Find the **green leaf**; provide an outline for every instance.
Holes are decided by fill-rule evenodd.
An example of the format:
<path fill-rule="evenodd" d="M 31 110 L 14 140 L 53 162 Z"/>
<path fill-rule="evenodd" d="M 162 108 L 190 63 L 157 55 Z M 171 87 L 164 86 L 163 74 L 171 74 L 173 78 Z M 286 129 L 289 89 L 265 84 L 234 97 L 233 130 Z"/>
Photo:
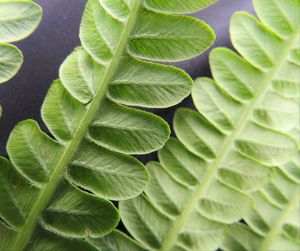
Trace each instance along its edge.
<path fill-rule="evenodd" d="M 23 56 L 20 50 L 15 46 L 8 43 L 10 42 L 15 42 L 25 38 L 31 34 L 37 27 L 41 20 L 42 14 L 42 10 L 40 6 L 30 0 L 2 0 L 0 3 L 0 84 L 4 83 L 11 79 L 19 70 L 23 62 Z M 0 118 L 2 113 L 2 109 L 0 105 Z"/>
<path fill-rule="evenodd" d="M 10 157 L 11 162 L 20 172 L 30 180 L 37 184 L 43 183 L 47 182 L 53 173 L 53 169 L 57 160 L 62 156 L 63 152 L 63 147 L 58 143 L 53 140 L 45 134 L 40 130 L 38 125 L 35 121 L 31 120 L 25 120 L 27 121 L 20 122 L 14 129 L 9 138 L 7 145 L 7 150 Z M 49 152 L 51 154 L 49 157 Z"/>
<path fill-rule="evenodd" d="M 46 229 L 59 234 L 63 236 L 76 238 L 95 237 L 103 236 L 111 231 L 111 228 L 119 222 L 119 218 L 115 211 L 113 204 L 102 198 L 84 192 L 66 183 L 60 185 L 57 191 L 57 196 L 53 199 L 44 212 L 41 221 L 42 226 Z"/>
<path fill-rule="evenodd" d="M 212 30 L 207 24 L 192 17 L 176 15 L 169 15 L 157 13 L 138 6 L 138 13 L 131 19 L 128 25 L 132 26 L 132 32 L 126 35 L 128 38 L 128 45 L 126 49 L 130 55 L 143 59 L 158 61 L 172 62 L 187 59 L 194 57 L 208 48 L 213 42 L 215 37 Z M 112 60 L 115 50 L 117 50 L 118 44 L 126 42 L 118 39 L 124 31 L 122 22 L 124 19 L 124 15 L 113 15 L 113 18 L 109 15 L 113 10 L 104 4 L 102 7 L 100 2 L 96 0 L 92 0 L 88 2 L 83 18 L 80 33 L 81 40 L 84 48 L 99 62 L 104 64 Z M 130 8 L 134 5 L 130 3 L 126 6 Z M 212 1 L 206 1 L 208 6 Z M 103 21 L 99 19 L 99 17 L 103 17 Z"/>
<path fill-rule="evenodd" d="M 111 150 L 131 154 L 145 154 L 161 148 L 165 144 L 165 139 L 169 137 L 170 131 L 168 125 L 162 119 L 155 115 L 142 111 L 118 105 L 110 101 L 104 100 L 100 109 L 99 110 L 97 115 L 92 123 L 88 132 L 88 138 L 97 144 Z"/>
<path fill-rule="evenodd" d="M 31 34 L 37 27 L 40 22 L 42 14 L 42 10 L 41 7 L 30 0 L 14 0 L 12 1 L 4 0 L 0 2 L 0 71 L 0 84 L 7 81 L 13 77 L 19 70 L 23 61 L 23 56 L 20 50 L 19 50 L 14 46 L 7 43 L 11 42 L 15 42 L 25 38 Z"/>
<path fill-rule="evenodd" d="M 299 250 L 300 244 L 300 239 L 299 235 L 300 231 L 299 212 L 300 192 L 299 194 L 300 178 L 299 174 L 300 168 L 299 153 L 295 159 L 276 169 L 276 175 L 273 180 L 257 192 L 252 195 L 256 202 L 255 209 L 248 215 L 245 218 L 247 225 L 235 224 L 230 227 L 229 233 L 222 246 L 226 251 L 245 250 L 245 251 L 252 250 L 264 251 L 265 250 L 292 250 Z M 294 172 L 288 172 L 292 169 Z"/>
<path fill-rule="evenodd" d="M 0 24 L 0 42 L 14 42 L 23 39 L 31 34 L 37 27 L 41 19 L 42 10 L 40 6 L 30 0 L 2 0 L 0 3 L 0 17 L 1 15 Z"/>
<path fill-rule="evenodd" d="M 138 106 L 152 108 L 162 108 L 176 104 L 181 101 L 181 98 L 189 95 L 192 82 L 187 76 L 185 72 L 173 66 L 167 66 L 141 61 L 128 56 L 123 58 L 121 62 L 122 67 L 119 68 L 109 88 L 108 97 L 113 101 L 127 105 L 134 106 Z"/>
<path fill-rule="evenodd" d="M 185 1 L 175 0 L 164 1 L 156 0 L 145 0 L 145 7 L 151 10 L 166 13 L 191 13 L 205 8 L 216 2 L 216 0 L 189 0 Z"/>
<path fill-rule="evenodd" d="M 60 80 L 55 80 L 51 86 L 45 99 L 41 110 L 41 114 L 43 119 L 48 126 L 52 134 L 59 140 L 67 142 L 72 139 L 80 122 L 86 111 L 85 106 L 67 92 L 67 91 L 62 85 Z"/>
<path fill-rule="evenodd" d="M 93 251 L 99 251 L 99 250 L 88 244 L 86 241 L 78 239 L 78 240 L 74 239 L 64 238 L 54 234 L 46 231 L 41 228 L 37 228 L 37 230 L 34 235 L 33 240 L 26 249 L 26 251 L 54 251 L 52 250 L 59 251 L 72 251 L 76 250 Z"/>
<path fill-rule="evenodd" d="M 142 59 L 158 61 L 173 62 L 180 60 L 185 60 L 193 57 L 206 50 L 208 45 L 215 39 L 212 29 L 207 24 L 192 17 L 182 16 L 176 16 L 156 13 L 147 10 L 143 10 L 137 21 L 137 25 L 135 26 L 129 42 L 129 54 Z"/>
<path fill-rule="evenodd" d="M 7 225 L 3 225 L 3 229 L 1 231 L 7 240 L 0 239 L 6 250 L 17 250 L 21 248 L 20 244 L 26 241 L 27 231 L 33 231 L 37 221 L 43 228 L 62 236 L 71 237 L 84 237 L 88 236 L 99 237 L 111 232 L 118 222 L 119 218 L 118 214 L 112 203 L 106 200 L 84 192 L 65 181 L 57 185 L 57 187 L 47 187 L 47 191 L 42 189 L 44 188 L 40 183 L 36 183 L 37 178 L 34 180 L 28 177 L 26 173 L 20 174 L 18 169 L 20 166 L 13 167 L 8 160 L 1 158 L 0 163 L 1 170 L 0 191 L 1 196 L 6 199 L 1 201 L 0 215 Z M 41 205 L 47 196 L 51 198 L 51 189 L 55 189 L 57 195 L 52 199 L 47 200 L 48 204 L 46 209 L 38 220 L 36 220 L 38 209 Z M 36 157 L 36 160 L 41 160 L 39 155 L 35 154 L 29 153 L 27 163 L 31 161 L 34 168 L 34 161 L 31 157 Z M 41 201 L 40 195 L 42 191 L 44 195 Z M 10 156 L 14 156 L 14 160 L 18 159 L 10 152 Z M 29 127 L 31 122 L 27 122 L 27 123 Z M 44 163 L 46 168 L 48 163 Z M 34 151 L 36 150 L 33 144 Z"/>
<path fill-rule="evenodd" d="M 0 184 L 1 184 L 0 188 L 1 198 L 3 198 L 0 203 L 0 214 L 2 219 L 4 218 L 6 223 L 9 225 L 14 225 L 18 227 L 23 225 L 27 217 L 30 210 L 30 205 L 33 204 L 37 197 L 39 191 L 38 187 L 34 186 L 18 172 L 11 164 L 7 159 L 1 157 L 0 160 L 1 175 Z M 19 204 L 15 203 L 19 201 Z M 8 232 L 13 232 L 12 230 Z"/>
<path fill-rule="evenodd" d="M 69 167 L 68 172 L 69 177 L 80 186 L 92 191 L 97 195 L 115 200 L 134 197 L 140 193 L 140 188 L 145 186 L 148 181 L 148 176 L 145 172 L 143 165 L 136 159 L 125 154 L 121 154 L 116 152 L 110 151 L 104 148 L 88 142 L 83 142 Z"/>
<path fill-rule="evenodd" d="M 5 82 L 12 78 L 19 70 L 22 64 L 23 60 L 23 56 L 21 52 L 18 48 L 13 45 L 12 45 L 5 43 L 0 43 L 0 84 Z"/>
<path fill-rule="evenodd" d="M 110 234 L 102 238 L 94 239 L 96 238 L 89 238 L 88 241 L 89 243 L 98 248 L 102 251 L 121 250 L 140 251 L 147 251 L 144 249 L 136 242 L 121 232 L 117 230 L 115 230 Z"/>
<path fill-rule="evenodd" d="M 196 80 L 192 92 L 193 101 L 198 112 L 187 108 L 181 108 L 176 111 L 173 126 L 178 139 L 171 138 L 158 154 L 159 162 L 150 162 L 147 166 L 152 179 L 143 194 L 133 199 L 120 202 L 119 206 L 122 220 L 130 234 L 141 244 L 144 249 L 165 251 L 170 250 L 216 250 L 221 246 L 227 233 L 226 229 L 230 227 L 230 240 L 225 242 L 225 250 L 263 251 L 268 250 L 299 250 L 299 208 L 299 164 L 289 162 L 298 152 L 299 147 L 293 138 L 297 133 L 299 118 L 299 103 L 295 102 L 296 95 L 291 95 L 292 85 L 278 85 L 279 81 L 298 85 L 299 66 L 295 60 L 295 51 L 299 46 L 299 24 L 294 27 L 288 36 L 283 37 L 267 24 L 281 25 L 276 20 L 295 17 L 287 11 L 300 6 L 299 1 L 286 1 L 277 13 L 282 18 L 270 14 L 267 6 L 273 6 L 281 1 L 259 0 L 257 4 L 267 7 L 258 11 L 259 15 L 268 17 L 268 23 L 264 23 L 241 11 L 233 16 L 231 24 L 231 36 L 234 46 L 243 57 L 225 48 L 214 49 L 210 55 L 210 64 L 214 79 L 202 78 Z M 244 217 L 252 230 L 238 223 Z M 261 240 L 262 235 L 266 235 L 265 241 Z M 275 21 L 270 21 L 273 16 Z M 271 177 L 275 178 L 270 182 Z"/>
<path fill-rule="evenodd" d="M 94 97 L 96 92 L 99 87 L 99 83 L 101 83 L 103 76 L 105 70 L 103 66 L 95 62 L 91 56 L 81 47 L 77 47 L 71 55 L 69 55 L 62 65 L 60 69 L 60 78 L 66 89 L 71 95 L 83 103 L 88 103 Z"/>
<path fill-rule="evenodd" d="M 147 11 L 142 0 L 127 1 L 121 0 L 89 0 L 85 9 L 80 29 L 80 37 L 83 47 L 77 47 L 64 61 L 59 71 L 59 79 L 53 82 L 43 104 L 41 113 L 43 120 L 51 135 L 44 134 L 35 121 L 27 120 L 18 124 L 11 133 L 7 145 L 7 150 L 10 161 L 3 159 L 0 163 L 1 199 L 0 219 L 1 224 L 0 247 L 8 251 L 31 250 L 100 250 L 101 237 L 113 231 L 119 220 L 119 213 L 109 200 L 123 200 L 135 197 L 143 191 L 149 181 L 149 174 L 143 164 L 128 154 L 146 154 L 162 148 L 171 133 L 166 122 L 154 114 L 123 106 L 127 105 L 151 108 L 162 108 L 177 104 L 191 92 L 192 80 L 185 72 L 174 67 L 141 61 L 139 56 L 132 55 L 130 47 L 134 36 L 141 32 L 140 21 Z M 172 61 L 196 56 L 211 45 L 214 39 L 214 34 L 208 26 L 195 18 L 175 15 L 166 15 L 151 11 L 150 17 L 144 25 L 143 32 L 164 32 L 169 29 L 174 29 L 173 22 L 179 23 L 184 20 L 185 30 L 182 23 L 181 43 L 186 42 L 184 49 L 171 42 L 167 47 L 151 39 L 151 44 L 161 47 L 161 55 L 152 56 L 153 62 L 165 57 L 167 62 L 171 60 L 162 49 L 167 48 L 174 54 Z M 201 35 L 202 42 L 193 43 L 188 36 L 198 33 Z M 127 238 L 120 234 L 116 234 L 120 240 L 114 245 L 121 246 L 126 242 Z M 161 27 L 156 27 L 161 14 L 165 20 Z M 131 247 L 139 247 L 132 241 Z M 193 29 L 189 32 L 190 23 Z M 153 49 L 149 43 L 149 51 Z"/>

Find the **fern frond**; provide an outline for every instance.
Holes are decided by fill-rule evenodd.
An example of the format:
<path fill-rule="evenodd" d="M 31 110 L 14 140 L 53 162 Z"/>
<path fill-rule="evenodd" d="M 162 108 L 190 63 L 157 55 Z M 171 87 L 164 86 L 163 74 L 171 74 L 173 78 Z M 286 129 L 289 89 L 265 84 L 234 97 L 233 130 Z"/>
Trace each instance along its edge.
<path fill-rule="evenodd" d="M 256 203 L 254 210 L 249 214 L 244 217 L 247 224 L 234 224 L 229 229 L 229 233 L 222 246 L 226 250 L 262 251 L 269 250 L 285 251 L 286 250 L 295 251 L 300 249 L 300 221 L 299 217 L 300 189 L 300 169 L 299 152 L 293 159 L 282 165 L 275 167 L 276 173 L 275 178 L 252 196 Z M 278 118 L 268 115 L 263 120 L 275 125 L 279 126 L 299 141 L 299 98 L 300 94 L 299 85 L 300 60 L 299 56 L 300 48 L 299 42 L 300 34 L 300 20 L 299 16 L 300 8 L 300 2 L 296 0 L 284 1 L 273 0 L 263 1 L 254 0 L 255 6 L 258 15 L 274 33 L 284 41 L 288 41 L 291 37 L 295 37 L 296 41 L 286 53 L 288 56 L 287 60 L 282 64 L 278 74 L 272 82 L 272 86 L 277 95 L 291 100 L 294 99 L 295 104 L 288 102 L 276 104 L 276 108 L 281 110 L 281 116 Z"/>
<path fill-rule="evenodd" d="M 94 238 L 104 236 L 115 228 L 119 220 L 118 212 L 109 199 L 122 200 L 134 197 L 143 191 L 149 179 L 149 174 L 142 164 L 128 154 L 144 154 L 160 149 L 168 139 L 170 131 L 167 123 L 160 118 L 148 112 L 126 107 L 124 105 L 155 108 L 167 107 L 177 104 L 191 92 L 192 80 L 185 72 L 177 68 L 144 61 L 141 59 L 170 62 L 194 57 L 209 47 L 214 40 L 214 33 L 207 24 L 192 17 L 161 13 L 159 6 L 149 9 L 145 0 L 88 0 L 80 28 L 81 47 L 76 48 L 63 63 L 59 72 L 60 79 L 52 84 L 42 107 L 42 117 L 53 137 L 49 136 L 42 132 L 35 121 L 27 120 L 18 124 L 9 137 L 7 148 L 10 161 L 2 158 L 0 164 L 1 177 L 0 238 L 0 249 L 9 251 L 28 250 L 98 250 L 95 245 L 84 240 L 87 236 Z M 186 12 L 190 9 L 175 1 L 169 5 L 169 13 Z M 198 1 L 198 8 L 202 8 L 213 1 Z"/>
<path fill-rule="evenodd" d="M 300 2 L 296 0 L 287 1 L 267 0 L 254 1 L 261 21 L 247 13 L 239 12 L 232 17 L 230 31 L 233 44 L 236 49 L 243 57 L 225 48 L 214 49 L 210 55 L 211 68 L 214 79 L 201 78 L 196 80 L 192 94 L 193 99 L 198 112 L 185 108 L 177 110 L 174 120 L 174 129 L 178 139 L 170 139 L 163 149 L 158 153 L 160 163 L 151 162 L 147 165 L 151 176 L 151 181 L 144 194 L 130 200 L 120 202 L 120 211 L 123 222 L 130 233 L 141 245 L 140 249 L 165 251 L 216 250 L 223 242 L 228 226 L 237 222 L 253 210 L 253 199 L 248 195 L 261 188 L 274 174 L 273 166 L 282 166 L 298 152 L 298 145 L 292 138 L 291 130 L 297 126 L 299 117 L 299 106 L 294 99 L 300 95 L 292 91 L 299 88 L 299 63 L 296 55 L 299 50 L 299 22 Z M 298 204 L 298 181 L 291 182 L 288 191 L 294 193 L 291 207 L 288 202 L 290 198 L 288 194 L 280 194 L 282 187 L 273 187 L 278 177 L 278 173 L 268 192 L 273 194 L 274 200 L 281 199 L 291 208 Z M 242 234 L 235 227 L 231 235 L 240 237 L 240 243 L 229 250 L 261 250 L 256 246 L 248 249 L 243 246 L 247 241 L 249 235 Z M 298 232 L 293 223 L 285 226 L 285 234 L 295 238 Z M 122 237 L 115 233 L 114 239 L 123 245 L 114 250 L 130 250 Z M 101 247 L 108 245 L 109 238 L 101 239 Z M 259 216 L 254 216 L 252 224 L 263 224 L 263 220 L 255 222 Z M 265 215 L 276 218 L 276 214 L 269 215 L 267 210 Z M 272 222 L 267 222 L 268 227 L 272 229 Z M 266 243 L 264 251 L 270 249 Z M 296 219 L 292 216 L 289 223 Z M 298 173 L 298 169 L 290 168 Z"/>
<path fill-rule="evenodd" d="M 27 37 L 35 30 L 39 23 L 42 15 L 42 11 L 41 7 L 30 0 L 26 1 L 18 0 L 2 0 L 0 3 L 0 84 L 1 84 L 11 79 L 19 70 L 23 62 L 23 55 L 21 51 L 15 46 L 9 43 L 18 41 Z M 0 105 L 0 115 L 1 117 L 2 109 Z"/>
<path fill-rule="evenodd" d="M 280 167 L 275 168 L 276 174 L 273 180 L 257 192 L 252 196 L 256 203 L 255 208 L 250 214 L 245 217 L 246 224 L 234 224 L 229 228 L 229 232 L 222 246 L 225 251 L 233 251 L 237 250 L 252 251 L 279 250 L 277 251 L 297 251 L 300 247 L 300 215 L 299 217 L 300 187 L 300 155 L 298 154 L 293 160 Z"/>

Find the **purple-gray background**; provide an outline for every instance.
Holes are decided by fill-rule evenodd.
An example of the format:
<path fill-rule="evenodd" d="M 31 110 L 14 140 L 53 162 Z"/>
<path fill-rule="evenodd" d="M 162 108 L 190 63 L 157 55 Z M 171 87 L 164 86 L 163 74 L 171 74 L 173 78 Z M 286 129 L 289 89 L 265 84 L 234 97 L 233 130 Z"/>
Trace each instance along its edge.
<path fill-rule="evenodd" d="M 80 44 L 78 36 L 81 17 L 86 0 L 36 0 L 37 3 L 41 5 L 44 10 L 44 15 L 41 23 L 38 29 L 27 39 L 16 44 L 23 52 L 25 61 L 20 72 L 12 80 L 5 84 L 0 86 L 0 103 L 3 108 L 3 115 L 0 121 L 0 153 L 5 155 L 5 145 L 9 134 L 16 123 L 22 120 L 30 118 L 38 121 L 43 129 L 47 131 L 40 117 L 40 108 L 49 87 L 52 81 L 57 78 L 59 67 L 67 55 L 71 53 L 74 47 Z M 218 3 L 194 15 L 199 18 L 210 24 L 215 31 L 217 36 L 214 46 L 230 46 L 229 31 L 229 23 L 231 15 L 238 10 L 244 10 L 253 12 L 251 0 L 219 0 Z M 210 75 L 208 60 L 208 51 L 200 56 L 191 60 L 175 64 L 186 70 L 193 78 Z M 152 111 L 165 118 L 171 125 L 175 107 L 167 109 Z M 192 100 L 189 97 L 177 106 L 187 106 L 192 107 Z M 155 158 L 155 155 L 152 155 L 140 158 L 145 161 Z"/>

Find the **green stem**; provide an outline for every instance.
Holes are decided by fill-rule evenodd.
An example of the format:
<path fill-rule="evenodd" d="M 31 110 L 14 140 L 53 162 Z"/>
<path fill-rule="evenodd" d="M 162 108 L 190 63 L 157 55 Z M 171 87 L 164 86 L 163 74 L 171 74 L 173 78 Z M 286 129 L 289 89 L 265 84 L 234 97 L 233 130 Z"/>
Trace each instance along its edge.
<path fill-rule="evenodd" d="M 171 229 L 167 237 L 164 241 L 159 251 L 166 251 L 170 250 L 176 241 L 178 234 L 182 229 L 200 198 L 204 195 L 210 184 L 212 183 L 216 176 L 219 166 L 231 150 L 233 145 L 235 141 L 240 135 L 251 118 L 254 110 L 257 106 L 264 98 L 269 89 L 272 80 L 289 54 L 290 49 L 296 41 L 297 37 L 297 33 L 287 41 L 285 47 L 277 60 L 279 64 L 273 67 L 273 68 L 266 76 L 262 84 L 257 96 L 249 103 L 247 108 L 241 116 L 240 120 L 237 122 L 236 127 L 232 133 L 225 140 L 217 154 L 217 158 L 212 162 L 207 172 L 203 178 L 203 182 L 198 185 L 193 195 L 187 203 L 181 214 L 176 218 L 176 222 Z"/>
<path fill-rule="evenodd" d="M 141 0 L 135 0 L 131 14 L 126 24 L 114 56 L 107 69 L 106 75 L 96 95 L 88 107 L 87 111 L 80 124 L 71 142 L 67 145 L 61 158 L 56 165 L 48 183 L 42 189 L 36 202 L 33 206 L 31 211 L 24 225 L 20 230 L 18 235 L 11 248 L 12 251 L 21 251 L 29 240 L 36 225 L 38 219 L 52 197 L 61 179 L 62 179 L 66 169 L 74 154 L 78 148 L 81 142 L 84 137 L 89 126 L 98 110 L 105 95 L 112 78 L 118 66 L 125 49 L 127 42 L 135 23 L 141 4 Z"/>

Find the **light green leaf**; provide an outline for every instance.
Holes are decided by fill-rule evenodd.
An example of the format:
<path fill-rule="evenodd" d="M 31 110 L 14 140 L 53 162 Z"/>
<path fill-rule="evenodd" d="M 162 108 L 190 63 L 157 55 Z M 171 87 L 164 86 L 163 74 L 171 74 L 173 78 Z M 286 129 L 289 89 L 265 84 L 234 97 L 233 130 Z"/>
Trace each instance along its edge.
<path fill-rule="evenodd" d="M 284 45 L 282 40 L 276 36 L 276 34 L 269 32 L 267 27 L 261 23 L 253 16 L 245 12 L 238 12 L 232 17 L 231 26 L 232 42 L 235 48 L 240 52 L 242 56 L 252 64 L 257 67 L 263 70 L 268 70 L 273 67 L 276 63 L 282 51 L 281 49 Z M 263 46 L 267 44 L 269 46 Z"/>
<path fill-rule="evenodd" d="M 2 0 L 0 3 L 0 42 L 14 42 L 23 39 L 32 33 L 37 27 L 41 19 L 42 14 L 42 10 L 40 6 L 30 0 Z"/>
<path fill-rule="evenodd" d="M 146 12 L 143 0 L 88 0 L 80 28 L 80 37 L 83 47 L 77 47 L 63 63 L 59 71 L 59 79 L 52 84 L 42 107 L 42 117 L 51 134 L 49 136 L 42 132 L 36 122 L 29 120 L 19 123 L 12 132 L 7 145 L 9 160 L 0 161 L 0 182 L 4 184 L 0 189 L 0 195 L 4 198 L 0 204 L 1 231 L 0 244 L 6 251 L 37 250 L 102 250 L 99 238 L 113 231 L 119 220 L 119 214 L 109 199 L 123 200 L 135 197 L 144 190 L 149 180 L 149 174 L 143 164 L 128 154 L 146 154 L 162 148 L 171 133 L 166 122 L 157 116 L 148 112 L 126 107 L 122 105 L 156 108 L 163 108 L 175 105 L 184 99 L 191 91 L 192 81 L 188 75 L 178 68 L 141 61 L 139 56 L 129 55 L 132 38 L 141 31 L 140 20 Z M 208 26 L 195 18 L 175 15 L 166 15 L 151 11 L 151 16 L 144 25 L 144 31 L 163 33 L 169 29 L 174 29 L 173 23 L 185 22 L 181 25 L 181 42 L 186 42 L 187 46 L 182 49 L 174 44 L 168 47 L 173 54 L 172 62 L 196 56 L 211 45 L 215 36 Z M 202 41 L 190 42 L 189 35 L 199 32 Z M 152 60 L 157 61 L 163 57 L 169 60 L 162 49 Z M 167 20 L 159 27 L 156 26 L 161 15 Z M 121 235 L 118 246 L 126 242 L 128 238 Z M 135 242 L 131 242 L 131 247 L 137 247 Z M 188 33 L 190 23 L 193 29 Z M 153 49 L 149 44 L 149 51 Z M 23 4 L 31 1 L 25 0 Z"/>
<path fill-rule="evenodd" d="M 23 61 L 23 56 L 20 50 L 16 47 L 12 45 L 4 43 L 0 43 L 0 84 L 5 82 L 7 81 L 15 75 L 19 70 Z"/>
<path fill-rule="evenodd" d="M 167 144 L 164 146 L 163 150 L 158 153 L 161 164 L 165 167 L 168 172 L 172 173 L 174 178 L 184 185 L 189 186 L 195 186 L 199 180 L 203 179 L 203 173 L 206 168 L 206 162 L 200 157 L 198 157 L 187 150 L 184 145 L 180 143 L 174 138 L 170 138 Z M 194 168 L 192 167 L 198 166 L 198 168 Z"/>
<path fill-rule="evenodd" d="M 252 207 L 252 202 L 247 195 L 227 185 L 216 179 L 208 184 L 212 177 L 208 178 L 207 174 L 209 170 L 206 168 L 208 164 L 202 159 L 197 162 L 191 162 L 187 161 L 190 154 L 185 148 L 181 153 L 178 150 L 175 161 L 173 155 L 167 154 L 174 148 L 182 148 L 181 143 L 173 138 L 159 154 L 159 159 L 164 166 L 158 163 L 152 162 L 147 165 L 151 176 L 151 181 L 146 190 L 144 195 L 131 200 L 120 202 L 120 209 L 122 220 L 129 231 L 147 250 L 215 250 L 222 241 L 226 230 L 226 224 L 230 224 L 239 220 L 244 215 L 248 213 Z M 184 184 L 187 180 L 181 180 L 177 172 L 178 168 L 173 170 L 171 164 L 176 162 L 176 166 L 191 170 L 194 173 L 199 172 L 199 176 L 192 176 L 188 183 L 193 183 L 197 179 L 196 184 L 188 186 Z M 173 159 L 171 163 L 167 164 L 169 159 Z M 207 183 L 206 188 L 201 185 Z"/>
<path fill-rule="evenodd" d="M 166 215 L 160 212 L 159 209 L 152 205 L 152 204 L 145 195 L 141 195 L 134 199 L 126 201 L 123 201 L 126 203 L 120 203 L 119 208 L 122 213 L 122 219 L 124 223 L 128 229 L 133 230 L 134 235 L 133 236 L 144 245 L 146 249 L 160 249 L 160 244 L 167 234 L 171 224 L 172 224 L 172 220 Z M 144 216 L 147 215 L 147 217 Z"/>
<path fill-rule="evenodd" d="M 271 28 L 274 33 L 279 36 L 285 38 L 290 36 L 295 30 L 299 29 L 299 20 L 300 22 L 299 13 L 299 2 L 296 0 L 285 1 L 275 0 L 266 0 L 264 1 L 254 0 L 254 5 L 256 12 L 258 16 L 267 26 Z"/>
<path fill-rule="evenodd" d="M 23 62 L 23 57 L 22 53 L 18 48 L 12 45 L 8 43 L 18 41 L 25 38 L 31 34 L 37 27 L 41 20 L 42 14 L 42 10 L 40 6 L 30 0 L 1 0 L 0 3 L 0 84 L 6 82 L 12 78 L 19 70 Z M 2 109 L 0 105 L 0 118 L 2 114 Z"/>
<path fill-rule="evenodd" d="M 299 21 L 288 36 L 280 37 L 268 24 L 275 24 L 286 16 L 295 18 L 292 12 L 289 16 L 290 7 L 300 9 L 300 2 L 287 1 L 281 4 L 282 10 L 275 12 L 282 17 L 271 16 L 269 10 L 261 9 L 258 15 L 267 17 L 269 22 L 263 23 L 249 14 L 239 12 L 233 16 L 231 24 L 231 35 L 234 46 L 243 57 L 227 49 L 222 48 L 214 49 L 210 55 L 210 64 L 214 79 L 202 78 L 196 80 L 192 92 L 193 101 L 198 112 L 183 107 L 176 111 L 173 126 L 178 139 L 170 139 L 158 155 L 160 163 L 150 162 L 147 166 L 151 176 L 150 183 L 144 193 L 136 198 L 120 202 L 120 210 L 122 221 L 131 235 L 147 250 L 171 251 L 216 250 L 222 245 L 226 235 L 226 228 L 230 228 L 230 238 L 224 243 L 225 250 L 238 251 L 299 250 L 299 185 L 299 164 L 289 161 L 297 154 L 299 146 L 293 138 L 297 133 L 299 118 L 299 103 L 295 102 L 295 98 L 298 94 L 291 95 L 292 89 L 298 86 L 299 64 L 298 66 L 294 50 L 299 46 Z M 256 1 L 260 6 L 276 5 L 277 0 L 262 0 Z M 242 218 L 246 220 L 250 228 L 238 223 Z"/>
<path fill-rule="evenodd" d="M 284 97 L 289 98 L 295 98 L 295 102 L 296 100 L 297 102 L 300 95 L 300 84 L 296 82 L 298 81 L 293 82 L 291 81 L 277 80 L 273 82 L 273 87 L 277 92 L 279 94 Z"/>
<path fill-rule="evenodd" d="M 162 1 L 158 0 L 145 0 L 145 7 L 151 10 L 166 13 L 191 13 L 205 8 L 217 1 L 215 0 L 189 0 L 185 1 L 175 0 Z"/>
<path fill-rule="evenodd" d="M 294 251 L 299 250 L 300 244 L 300 223 L 299 210 L 300 194 L 299 190 L 300 182 L 299 175 L 287 172 L 291 167 L 299 173 L 300 169 L 299 153 L 295 159 L 276 169 L 276 174 L 274 179 L 263 187 L 260 191 L 253 194 L 253 198 L 256 202 L 255 209 L 248 215 L 245 218 L 247 225 L 235 224 L 230 227 L 229 233 L 222 246 L 225 251 L 234 251 L 238 249 L 247 251 L 254 250 L 260 251 L 269 250 L 276 250 L 281 251 L 289 250 Z"/>
<path fill-rule="evenodd" d="M 210 125 L 208 121 L 206 120 L 199 114 L 197 112 L 190 109 L 181 108 L 176 111 L 174 119 L 174 129 L 180 141 L 184 143 L 188 148 L 191 152 L 200 157 L 210 159 L 214 159 L 221 146 L 221 144 L 224 140 L 224 135 L 216 129 Z M 196 82 L 195 85 L 200 86 Z M 205 138 L 201 136 L 205 134 Z"/>

